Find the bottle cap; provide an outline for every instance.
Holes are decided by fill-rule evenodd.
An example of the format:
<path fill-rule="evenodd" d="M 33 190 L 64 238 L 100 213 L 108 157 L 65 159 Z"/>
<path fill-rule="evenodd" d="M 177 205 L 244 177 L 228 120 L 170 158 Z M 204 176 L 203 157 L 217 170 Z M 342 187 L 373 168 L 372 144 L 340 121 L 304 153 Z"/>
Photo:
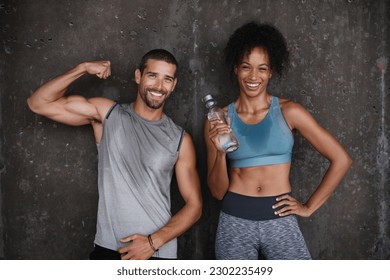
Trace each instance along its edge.
<path fill-rule="evenodd" d="M 202 98 L 202 100 L 205 104 L 206 103 L 211 100 L 215 100 L 214 99 L 211 94 L 209 94 L 205 96 Z"/>

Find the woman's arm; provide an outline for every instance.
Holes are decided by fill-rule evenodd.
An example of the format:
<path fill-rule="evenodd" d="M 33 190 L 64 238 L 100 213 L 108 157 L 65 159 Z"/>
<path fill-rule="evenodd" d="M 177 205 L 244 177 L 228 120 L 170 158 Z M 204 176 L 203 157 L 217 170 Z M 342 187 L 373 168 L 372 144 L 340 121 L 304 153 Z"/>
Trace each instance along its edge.
<path fill-rule="evenodd" d="M 306 217 L 311 215 L 324 204 L 337 187 L 345 175 L 352 163 L 351 158 L 335 137 L 331 135 L 328 131 L 318 124 L 308 111 L 298 104 L 290 101 L 284 104 L 282 108 L 283 114 L 290 128 L 297 129 L 304 138 L 323 156 L 329 160 L 330 164 L 319 185 L 304 205 L 290 196 L 286 195 L 278 198 L 280 202 L 275 205 L 276 208 L 282 205 L 287 205 L 277 213 L 283 215 L 295 214 Z"/>

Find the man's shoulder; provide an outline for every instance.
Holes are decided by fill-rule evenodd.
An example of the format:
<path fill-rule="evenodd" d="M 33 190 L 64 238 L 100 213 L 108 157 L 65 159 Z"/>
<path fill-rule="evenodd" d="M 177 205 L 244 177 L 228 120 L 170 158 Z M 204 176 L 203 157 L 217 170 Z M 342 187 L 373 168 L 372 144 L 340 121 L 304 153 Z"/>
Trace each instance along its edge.
<path fill-rule="evenodd" d="M 88 98 L 88 102 L 94 105 L 98 112 L 101 119 L 102 120 L 103 120 L 116 102 L 113 100 L 103 97 L 94 97 L 89 99 Z"/>

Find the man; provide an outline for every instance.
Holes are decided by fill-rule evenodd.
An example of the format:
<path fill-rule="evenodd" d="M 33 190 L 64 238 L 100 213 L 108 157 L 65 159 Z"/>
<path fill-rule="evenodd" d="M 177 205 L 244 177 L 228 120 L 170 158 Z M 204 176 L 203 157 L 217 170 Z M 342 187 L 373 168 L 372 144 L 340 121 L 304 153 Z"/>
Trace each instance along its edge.
<path fill-rule="evenodd" d="M 177 62 L 173 55 L 166 50 L 156 49 L 145 54 L 135 72 L 135 80 L 138 85 L 137 97 L 134 103 L 120 105 L 109 99 L 100 97 L 87 99 L 78 95 L 65 96 L 66 91 L 73 81 L 86 74 L 95 75 L 104 80 L 111 75 L 110 61 L 85 62 L 39 87 L 28 100 L 28 105 L 33 112 L 59 122 L 70 125 L 92 124 L 99 157 L 98 168 L 99 199 L 95 248 L 89 259 L 147 259 L 152 258 L 173 259 L 177 257 L 177 237 L 188 229 L 200 218 L 202 205 L 199 179 L 196 167 L 195 150 L 190 136 L 163 113 L 164 103 L 174 89 L 177 82 Z M 173 171 L 175 171 L 180 193 L 186 203 L 172 218 L 170 212 L 170 187 Z"/>

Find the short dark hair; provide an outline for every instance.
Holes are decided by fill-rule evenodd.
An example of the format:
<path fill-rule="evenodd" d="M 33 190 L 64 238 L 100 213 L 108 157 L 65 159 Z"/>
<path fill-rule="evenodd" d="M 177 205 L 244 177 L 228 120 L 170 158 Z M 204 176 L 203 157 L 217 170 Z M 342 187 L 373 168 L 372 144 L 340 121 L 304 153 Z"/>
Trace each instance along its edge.
<path fill-rule="evenodd" d="M 148 59 L 152 59 L 162 61 L 164 61 L 170 64 L 172 64 L 176 66 L 175 77 L 178 70 L 178 65 L 177 61 L 172 53 L 164 49 L 153 49 L 145 54 L 142 58 L 138 68 L 139 68 L 140 71 L 142 75 L 145 68 L 146 68 L 147 62 Z"/>
<path fill-rule="evenodd" d="M 270 61 L 271 70 L 281 77 L 283 73 L 284 67 L 288 64 L 289 58 L 289 53 L 285 39 L 279 30 L 270 24 L 266 23 L 260 23 L 252 21 L 240 27 L 231 35 L 227 44 L 224 50 L 225 62 L 229 69 L 232 78 L 234 75 L 234 68 L 241 63 L 244 56 L 252 51 L 255 47 L 259 47 L 265 50 L 268 54 Z"/>

